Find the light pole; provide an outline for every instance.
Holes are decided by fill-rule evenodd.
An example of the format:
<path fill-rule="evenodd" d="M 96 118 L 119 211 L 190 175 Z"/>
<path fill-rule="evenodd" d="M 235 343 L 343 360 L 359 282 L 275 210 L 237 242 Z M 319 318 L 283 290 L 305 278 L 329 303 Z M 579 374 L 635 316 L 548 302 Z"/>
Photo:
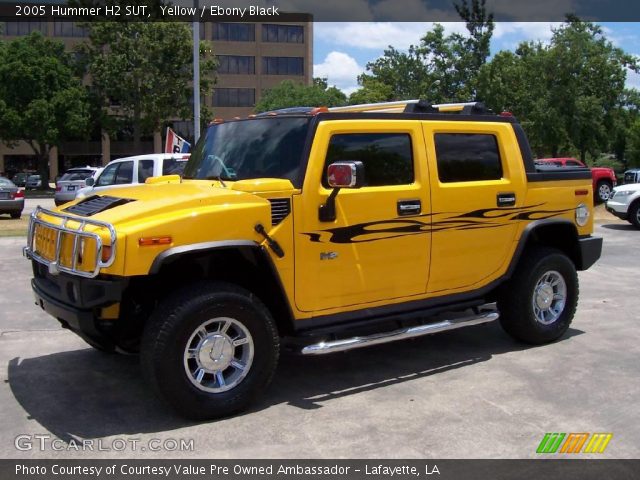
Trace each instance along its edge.
<path fill-rule="evenodd" d="M 200 134 L 200 75 L 199 52 L 200 39 L 199 34 L 200 28 L 197 15 L 193 22 L 193 85 L 194 93 L 193 91 L 194 105 L 194 145 L 198 141 Z M 199 0 L 193 0 L 196 8 L 196 16 L 199 9 Z"/>

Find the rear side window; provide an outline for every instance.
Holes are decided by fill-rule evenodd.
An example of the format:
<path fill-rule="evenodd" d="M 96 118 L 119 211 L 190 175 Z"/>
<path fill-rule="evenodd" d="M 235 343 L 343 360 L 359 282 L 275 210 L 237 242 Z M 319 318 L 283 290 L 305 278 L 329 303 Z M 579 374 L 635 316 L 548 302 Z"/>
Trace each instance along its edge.
<path fill-rule="evenodd" d="M 153 176 L 154 162 L 153 160 L 140 160 L 138 163 L 138 183 L 145 183 L 146 179 Z"/>
<path fill-rule="evenodd" d="M 365 177 L 365 186 L 378 186 L 411 184 L 414 180 L 413 158 L 410 134 L 340 134 L 331 136 L 323 174 L 323 185 L 327 187 L 325 175 L 327 167 L 332 163 L 339 161 L 350 160 L 362 161 L 364 165 Z"/>
<path fill-rule="evenodd" d="M 502 178 L 502 167 L 496 136 L 487 134 L 477 134 L 448 133 L 444 134 L 435 134 L 435 143 L 439 181 L 444 183 L 453 182 L 463 182 L 487 180 L 496 180 Z"/>
<path fill-rule="evenodd" d="M 185 166 L 187 162 L 185 161 L 179 161 L 170 157 L 169 159 L 164 159 L 163 166 L 162 175 L 182 175 Z"/>

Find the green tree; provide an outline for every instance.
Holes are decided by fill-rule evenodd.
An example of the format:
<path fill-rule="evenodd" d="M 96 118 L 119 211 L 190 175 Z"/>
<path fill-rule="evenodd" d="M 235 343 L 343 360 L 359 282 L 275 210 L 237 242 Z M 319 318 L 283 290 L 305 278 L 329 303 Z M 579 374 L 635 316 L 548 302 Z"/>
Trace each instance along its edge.
<path fill-rule="evenodd" d="M 306 85 L 289 80 L 285 80 L 278 85 L 266 91 L 259 102 L 256 104 L 255 111 L 262 112 L 291 107 L 304 106 L 318 107 L 323 106 L 329 107 L 345 105 L 347 100 L 346 95 L 336 87 L 329 87 L 326 79 L 318 78 L 314 78 L 313 85 Z"/>
<path fill-rule="evenodd" d="M 89 111 L 86 90 L 82 85 L 80 78 L 74 75 L 71 57 L 65 52 L 63 43 L 44 38 L 38 31 L 27 36 L 0 44 L 0 139 L 10 145 L 14 145 L 19 141 L 25 141 L 33 151 L 38 160 L 38 171 L 42 179 L 42 189 L 48 188 L 49 178 L 49 153 L 52 148 L 60 145 L 61 141 L 85 135 L 89 122 Z"/>
<path fill-rule="evenodd" d="M 445 35 L 443 25 L 436 24 L 433 29 L 425 34 L 417 46 L 410 46 L 407 52 L 401 52 L 390 45 L 384 52 L 383 56 L 367 64 L 367 71 L 357 79 L 362 88 L 354 93 L 354 98 L 378 98 L 383 93 L 387 100 L 404 100 L 414 98 L 426 99 L 436 103 L 468 100 L 476 98 L 476 75 L 489 56 L 490 41 L 494 30 L 493 16 L 487 13 L 484 0 L 462 0 L 455 8 L 466 24 L 468 35 L 457 34 Z M 387 88 L 382 90 L 381 84 Z"/>
<path fill-rule="evenodd" d="M 635 121 L 628 130 L 628 138 L 626 155 L 627 165 L 629 167 L 640 167 L 640 119 L 636 119 Z"/>
<path fill-rule="evenodd" d="M 93 22 L 86 25 L 89 30 L 89 41 L 78 48 L 84 59 L 85 71 L 92 79 L 91 89 L 93 97 L 98 103 L 101 114 L 100 122 L 103 128 L 113 133 L 123 121 L 132 125 L 133 129 L 134 148 L 139 152 L 142 135 L 160 131 L 165 121 L 174 118 L 192 118 L 192 34 L 188 25 L 175 22 Z M 201 92 L 210 90 L 215 64 L 212 57 L 204 55 L 206 50 L 210 51 L 210 45 L 202 44 L 201 49 Z"/>

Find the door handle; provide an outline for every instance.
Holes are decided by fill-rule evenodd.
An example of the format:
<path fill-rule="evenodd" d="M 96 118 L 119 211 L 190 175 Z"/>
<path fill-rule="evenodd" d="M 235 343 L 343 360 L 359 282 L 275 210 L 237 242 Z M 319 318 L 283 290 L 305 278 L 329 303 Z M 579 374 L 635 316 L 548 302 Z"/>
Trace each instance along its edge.
<path fill-rule="evenodd" d="M 516 202 L 516 196 L 514 192 L 511 192 L 507 193 L 501 193 L 497 194 L 497 206 L 500 207 L 504 207 L 515 206 Z"/>
<path fill-rule="evenodd" d="M 398 216 L 403 216 L 416 215 L 421 213 L 421 200 L 399 200 L 397 204 L 397 212 Z"/>

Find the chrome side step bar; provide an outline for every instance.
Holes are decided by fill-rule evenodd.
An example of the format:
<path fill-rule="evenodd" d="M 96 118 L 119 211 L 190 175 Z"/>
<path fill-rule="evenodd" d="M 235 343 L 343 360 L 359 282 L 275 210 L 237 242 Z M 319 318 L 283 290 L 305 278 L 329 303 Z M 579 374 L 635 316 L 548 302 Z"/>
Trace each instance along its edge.
<path fill-rule="evenodd" d="M 302 350 L 302 355 L 320 355 L 349 350 L 427 335 L 460 328 L 487 323 L 497 320 L 500 315 L 496 312 L 490 312 L 449 320 L 440 321 L 435 323 L 400 329 L 388 332 L 322 342 L 306 346 Z"/>

